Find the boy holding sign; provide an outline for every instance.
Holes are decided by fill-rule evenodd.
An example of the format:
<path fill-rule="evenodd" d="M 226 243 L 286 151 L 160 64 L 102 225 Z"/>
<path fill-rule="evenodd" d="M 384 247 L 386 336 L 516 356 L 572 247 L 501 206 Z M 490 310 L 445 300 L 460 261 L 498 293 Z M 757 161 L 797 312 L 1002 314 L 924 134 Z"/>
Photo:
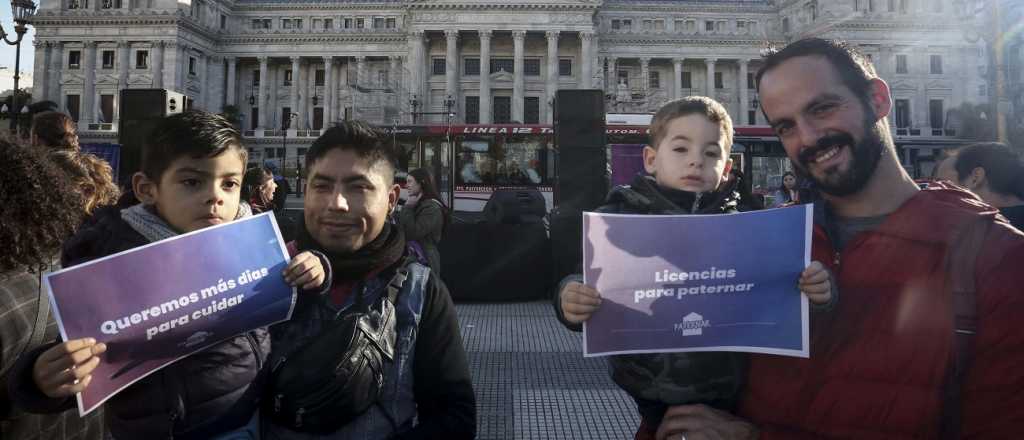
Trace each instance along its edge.
<path fill-rule="evenodd" d="M 737 182 L 728 179 L 732 163 L 729 157 L 733 131 L 731 119 L 722 105 L 707 97 L 688 97 L 665 104 L 653 118 L 650 129 L 652 143 L 643 150 L 644 167 L 648 175 L 638 175 L 629 186 L 615 187 L 597 212 L 643 214 L 720 214 L 736 212 L 738 197 L 734 191 Z M 642 418 L 636 439 L 653 438 L 669 405 L 703 404 L 729 411 L 733 409 L 745 376 L 747 359 L 745 354 L 728 352 L 615 355 L 610 359 L 613 380 L 634 398 Z M 578 330 L 601 305 L 601 295 L 593 288 L 581 283 L 579 274 L 566 278 L 555 302 L 559 318 L 569 329 Z M 822 305 L 833 299 L 830 275 L 819 262 L 812 262 L 802 274 L 798 285 L 812 303 Z"/>
<path fill-rule="evenodd" d="M 247 205 L 240 203 L 240 191 L 247 155 L 238 132 L 226 119 L 210 113 L 190 111 L 161 119 L 142 150 L 141 170 L 132 177 L 133 190 L 142 203 L 122 210 L 111 209 L 100 214 L 95 224 L 83 229 L 65 244 L 63 259 L 65 268 L 150 243 L 252 215 Z M 261 390 L 260 372 L 270 350 L 270 340 L 264 327 L 235 336 L 182 359 L 132 384 L 109 400 L 105 413 L 109 428 L 115 439 L 158 437 L 193 438 L 259 438 L 256 411 Z M 71 397 L 87 388 L 107 346 L 90 337 L 47 346 L 26 355 L 19 365 L 23 369 L 31 368 L 31 379 L 19 383 L 19 400 L 40 411 L 62 409 L 75 404 Z M 326 284 L 325 268 L 316 254 L 306 252 L 295 256 L 282 274 L 289 284 L 306 289 L 318 288 Z"/>

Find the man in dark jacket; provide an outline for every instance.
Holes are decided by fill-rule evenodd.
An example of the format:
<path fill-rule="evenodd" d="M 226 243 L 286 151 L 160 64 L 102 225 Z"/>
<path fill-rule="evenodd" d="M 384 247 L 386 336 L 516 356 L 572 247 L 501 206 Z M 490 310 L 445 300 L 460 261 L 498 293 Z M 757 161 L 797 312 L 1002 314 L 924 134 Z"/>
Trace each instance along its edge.
<path fill-rule="evenodd" d="M 999 209 L 1001 214 L 1007 218 L 1011 224 L 1020 229 L 1024 228 L 1024 164 L 1018 154 L 1004 144 L 991 142 L 970 145 L 957 150 L 939 163 L 936 169 L 935 177 L 955 183 L 972 191 L 987 203 Z"/>
<path fill-rule="evenodd" d="M 9 390 L 18 386 L 22 380 L 11 374 L 13 365 L 20 354 L 37 349 L 44 341 L 49 342 L 59 337 L 58 324 L 51 313 L 47 294 L 41 284 L 43 273 L 53 267 L 62 242 L 74 231 L 84 213 L 84 204 L 72 182 L 39 150 L 0 140 L 0 157 L 4 158 L 5 170 L 0 176 L 0 243 L 6 243 L 0 259 L 0 439 L 35 440 L 101 440 L 104 435 L 102 408 L 81 418 L 73 408 L 52 414 L 32 414 L 15 404 Z"/>
<path fill-rule="evenodd" d="M 830 262 L 843 297 L 838 307 L 811 319 L 809 359 L 754 354 L 739 418 L 702 406 L 671 407 L 659 431 L 659 438 L 755 438 L 770 439 L 851 438 L 1018 438 L 1024 413 L 1024 334 L 1018 327 L 1024 310 L 1019 263 L 1024 257 L 1024 236 L 971 194 L 948 185 L 930 183 L 920 188 L 900 166 L 886 118 L 892 108 L 890 91 L 866 57 L 842 42 L 805 38 L 769 56 L 757 76 L 762 111 L 778 135 L 792 163 L 812 179 L 824 199 L 817 214 L 812 244 L 812 258 Z M 953 278 L 967 282 L 964 275 L 973 276 L 974 319 L 962 319 L 964 288 L 953 291 Z M 975 246 L 981 250 L 975 257 L 958 257 L 963 251 Z M 946 259 L 974 258 L 955 266 Z M 959 360 L 961 349 L 967 356 L 966 370 Z M 962 240 L 975 234 L 984 238 Z"/>
<path fill-rule="evenodd" d="M 308 176 L 304 207 L 304 222 L 296 242 L 288 245 L 293 251 L 318 250 L 329 256 L 334 283 L 326 298 L 300 294 L 293 318 L 271 328 L 274 347 L 270 362 L 275 365 L 319 335 L 328 323 L 360 304 L 369 304 L 378 301 L 397 271 L 407 261 L 405 240 L 401 230 L 389 223 L 388 216 L 397 204 L 400 187 L 394 183 L 395 156 L 382 141 L 383 137 L 366 123 L 347 121 L 328 130 L 313 143 L 306 156 Z M 453 304 L 443 282 L 419 263 L 409 263 L 410 275 L 403 283 L 394 306 L 397 318 L 394 360 L 385 364 L 381 397 L 362 414 L 338 414 L 342 420 L 351 420 L 326 436 L 294 430 L 269 420 L 267 439 L 469 439 L 475 436 L 475 400 L 465 352 L 461 342 Z"/>

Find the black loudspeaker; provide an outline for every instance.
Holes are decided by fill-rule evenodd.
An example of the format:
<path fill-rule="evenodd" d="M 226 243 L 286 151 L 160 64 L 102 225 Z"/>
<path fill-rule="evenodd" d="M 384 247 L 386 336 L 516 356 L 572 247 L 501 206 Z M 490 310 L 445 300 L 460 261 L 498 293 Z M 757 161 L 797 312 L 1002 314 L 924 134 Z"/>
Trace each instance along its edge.
<path fill-rule="evenodd" d="M 540 191 L 536 189 L 524 189 L 520 190 L 510 189 L 499 189 L 494 191 L 483 209 L 485 218 L 489 223 L 500 224 L 541 223 L 546 213 L 546 203 Z"/>
<path fill-rule="evenodd" d="M 559 90 L 556 96 L 554 118 L 555 139 L 558 150 L 558 159 L 556 163 L 557 180 L 555 190 L 555 205 L 570 210 L 591 210 L 599 206 L 604 199 L 609 186 L 604 105 L 604 93 L 600 90 Z"/>
<path fill-rule="evenodd" d="M 185 98 L 182 94 L 162 89 L 122 89 L 120 95 L 120 118 L 118 128 L 120 149 L 119 176 L 121 185 L 130 186 L 131 176 L 140 169 L 141 153 L 142 146 L 160 119 L 171 114 L 183 112 L 185 105 Z"/>

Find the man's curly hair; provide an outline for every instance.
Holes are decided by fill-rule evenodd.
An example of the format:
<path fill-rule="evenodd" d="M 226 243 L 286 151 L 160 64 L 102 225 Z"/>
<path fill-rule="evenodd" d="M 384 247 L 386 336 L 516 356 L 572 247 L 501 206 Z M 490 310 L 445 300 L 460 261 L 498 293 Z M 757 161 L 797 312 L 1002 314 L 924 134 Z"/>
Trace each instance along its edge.
<path fill-rule="evenodd" d="M 3 172 L 0 172 L 0 247 L 4 248 L 0 256 L 0 272 L 7 272 L 22 268 L 35 269 L 41 268 L 52 262 L 58 255 L 63 242 L 73 233 L 80 223 L 83 215 L 83 203 L 77 189 L 63 171 L 49 159 L 43 150 L 19 143 L 13 139 L 0 138 L 0 157 L 4 158 Z"/>

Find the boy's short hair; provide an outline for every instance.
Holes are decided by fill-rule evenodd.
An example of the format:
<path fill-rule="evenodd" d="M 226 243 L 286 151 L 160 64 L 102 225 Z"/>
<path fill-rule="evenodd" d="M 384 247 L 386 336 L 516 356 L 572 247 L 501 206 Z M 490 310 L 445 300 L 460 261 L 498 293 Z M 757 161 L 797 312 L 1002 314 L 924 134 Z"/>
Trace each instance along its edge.
<path fill-rule="evenodd" d="M 306 168 L 311 169 L 314 164 L 332 149 L 351 150 L 360 158 L 367 159 L 371 167 L 379 163 L 385 164 L 386 172 L 385 181 L 389 183 L 393 180 L 398 161 L 397 156 L 392 147 L 385 142 L 386 137 L 384 133 L 365 122 L 356 120 L 346 120 L 332 127 L 315 140 L 306 154 Z"/>
<path fill-rule="evenodd" d="M 671 101 L 661 107 L 654 116 L 650 125 L 651 148 L 656 149 L 665 136 L 668 124 L 677 118 L 694 114 L 704 115 L 712 122 L 719 125 L 725 133 L 725 141 L 724 146 L 727 152 L 731 147 L 733 140 L 733 123 L 726 109 L 718 102 L 713 99 L 702 96 L 690 96 Z"/>
<path fill-rule="evenodd" d="M 189 110 L 182 113 L 165 117 L 159 121 L 144 144 L 141 153 L 141 171 L 151 180 L 158 181 L 174 160 L 185 156 L 193 158 L 213 158 L 232 148 L 236 149 L 243 164 L 247 162 L 248 152 L 243 146 L 240 134 L 226 118 L 216 114 L 195 110 Z"/>

